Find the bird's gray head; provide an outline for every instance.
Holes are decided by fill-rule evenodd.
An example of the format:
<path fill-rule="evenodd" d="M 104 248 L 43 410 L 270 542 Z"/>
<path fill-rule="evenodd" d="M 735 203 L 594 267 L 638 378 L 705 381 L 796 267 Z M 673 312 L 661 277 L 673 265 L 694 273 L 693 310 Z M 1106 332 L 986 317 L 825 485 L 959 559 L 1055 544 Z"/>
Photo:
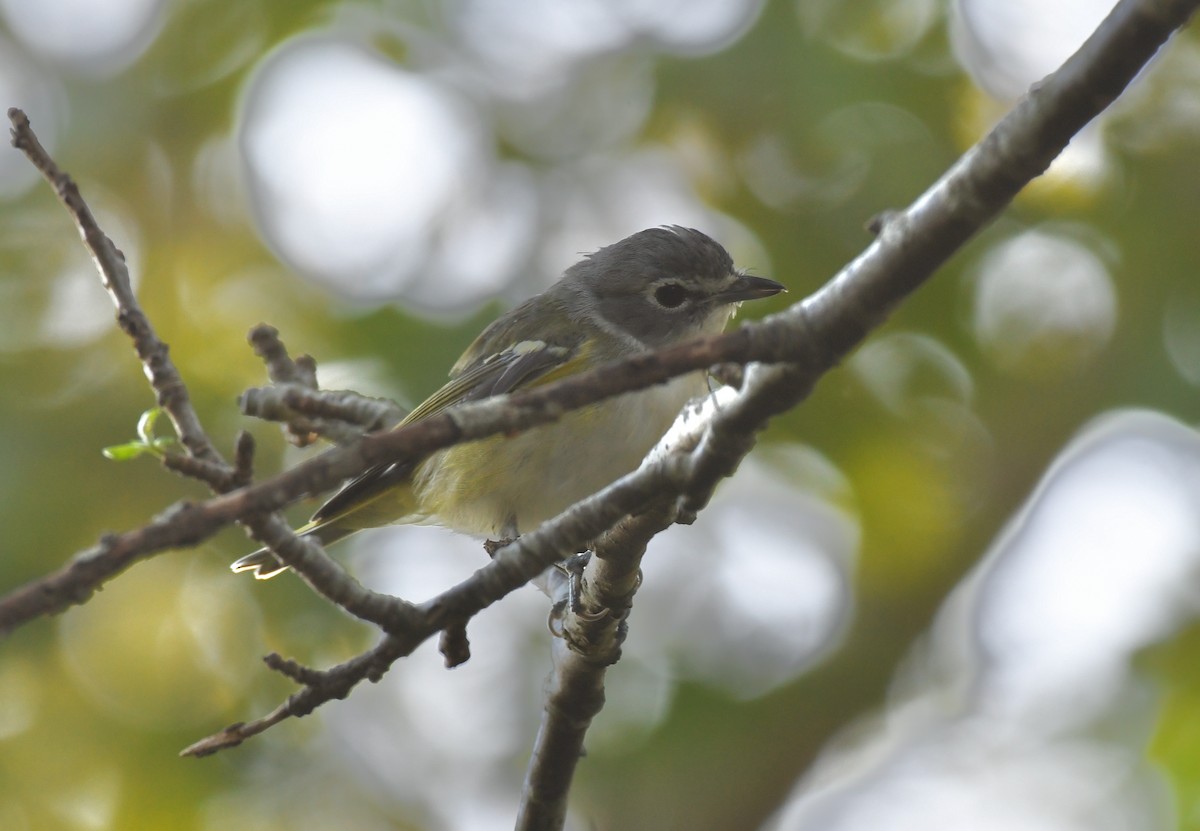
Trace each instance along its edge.
<path fill-rule="evenodd" d="M 785 288 L 775 281 L 743 274 L 734 269 L 732 258 L 720 244 L 697 230 L 674 225 L 641 231 L 595 252 L 566 271 L 562 284 L 568 295 L 567 303 L 573 314 L 592 320 L 597 314 L 602 324 L 651 348 L 721 331 L 739 302 L 774 295 Z"/>

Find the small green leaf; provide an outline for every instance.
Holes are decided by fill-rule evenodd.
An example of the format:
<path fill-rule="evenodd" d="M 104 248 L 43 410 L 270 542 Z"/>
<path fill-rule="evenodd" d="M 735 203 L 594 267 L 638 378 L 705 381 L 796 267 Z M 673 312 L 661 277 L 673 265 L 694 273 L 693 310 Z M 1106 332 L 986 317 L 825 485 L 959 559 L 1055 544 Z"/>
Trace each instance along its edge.
<path fill-rule="evenodd" d="M 179 446 L 178 440 L 171 437 L 162 437 L 154 439 L 148 446 L 148 451 L 159 457 L 165 456 L 166 452 Z"/>
<path fill-rule="evenodd" d="M 107 458 L 114 461 L 128 461 L 139 457 L 151 451 L 149 447 L 144 443 L 140 441 L 134 441 L 128 443 L 106 447 L 102 449 L 102 454 Z"/>
<path fill-rule="evenodd" d="M 154 432 L 154 427 L 156 422 L 163 412 L 162 408 L 158 407 L 154 407 L 145 411 L 139 419 L 137 427 L 137 434 L 145 444 L 151 444 L 155 441 Z"/>
<path fill-rule="evenodd" d="M 137 427 L 138 439 L 127 443 L 103 448 L 102 452 L 105 457 L 115 461 L 128 461 L 146 455 L 150 455 L 161 458 L 171 449 L 177 447 L 179 443 L 174 437 L 155 437 L 154 432 L 156 422 L 163 413 L 162 408 L 154 407 L 144 412 L 139 419 Z"/>

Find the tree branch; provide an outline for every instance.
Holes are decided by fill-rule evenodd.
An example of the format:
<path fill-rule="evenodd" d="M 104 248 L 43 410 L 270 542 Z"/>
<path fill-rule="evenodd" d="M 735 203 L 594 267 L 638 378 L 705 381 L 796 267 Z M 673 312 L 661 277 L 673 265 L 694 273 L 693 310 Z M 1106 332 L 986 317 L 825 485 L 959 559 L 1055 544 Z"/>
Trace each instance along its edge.
<path fill-rule="evenodd" d="M 169 346 L 160 339 L 137 301 L 123 256 L 99 225 L 72 179 L 60 169 L 41 144 L 22 110 L 11 108 L 8 113 L 12 126 L 12 144 L 23 152 L 48 181 L 73 218 L 115 306 L 119 325 L 129 335 L 159 404 L 170 419 L 188 455 L 166 455 L 164 466 L 206 483 L 215 493 L 223 494 L 249 483 L 254 444 L 248 434 L 238 436 L 236 466 L 230 466 L 214 448 L 192 406 L 185 382 L 169 356 Z M 29 620 L 86 601 L 101 584 L 136 560 L 169 547 L 196 544 L 220 526 L 205 528 L 185 518 L 196 515 L 192 503 L 179 503 L 147 526 L 125 535 L 106 535 L 98 545 L 75 557 L 67 566 L 0 599 L 0 633 Z M 401 627 L 411 614 L 410 604 L 365 590 L 310 541 L 299 541 L 286 523 L 270 509 L 246 511 L 233 518 L 243 523 L 252 537 L 272 546 L 315 589 L 344 608 L 386 629 Z M 315 388 L 315 363 L 305 356 L 292 362 L 270 327 L 260 327 L 251 339 L 275 379 Z"/>
<path fill-rule="evenodd" d="M 77 568 L 74 561 L 0 599 L 0 632 L 10 630 L 40 616 L 58 613 L 83 600 L 134 562 L 175 547 L 197 545 L 234 521 L 281 509 L 303 497 L 317 495 L 374 465 L 424 456 L 439 449 L 501 433 L 513 434 L 559 419 L 564 413 L 621 393 L 638 390 L 717 363 L 785 359 L 786 355 L 823 351 L 816 344 L 793 340 L 796 331 L 782 318 L 714 337 L 699 339 L 671 349 L 617 361 L 580 375 L 517 394 L 468 403 L 396 430 L 368 435 L 352 446 L 332 449 L 272 478 L 199 503 L 184 502 L 172 507 L 170 527 L 159 527 L 158 523 L 111 537 L 112 546 L 93 547 L 73 558 L 88 560 L 87 569 Z"/>
<path fill-rule="evenodd" d="M 24 112 L 12 107 L 7 113 L 12 124 L 11 137 L 13 146 L 21 150 L 52 187 L 73 218 L 85 245 L 95 262 L 103 284 L 117 310 L 117 321 L 122 330 L 130 337 L 161 407 L 167 413 L 180 440 L 190 455 L 205 461 L 220 462 L 220 457 L 209 441 L 199 422 L 185 385 L 169 358 L 167 345 L 159 339 L 149 321 L 138 306 L 123 254 L 99 226 L 71 177 L 60 169 L 37 139 Z"/>
<path fill-rule="evenodd" d="M 340 444 L 349 444 L 360 440 L 364 431 L 376 431 L 399 422 L 406 413 L 392 402 L 363 396 L 349 391 L 319 391 L 317 385 L 315 360 L 304 354 L 294 360 L 290 357 L 275 328 L 262 323 L 250 331 L 249 340 L 255 352 L 264 362 L 273 387 L 246 390 L 240 401 L 242 412 L 253 417 L 285 423 L 288 439 L 298 446 L 307 446 L 319 435 Z"/>
<path fill-rule="evenodd" d="M 0 600 L 0 630 L 77 603 L 133 561 L 165 549 L 199 542 L 230 522 L 243 520 L 321 592 L 377 622 L 389 632 L 374 649 L 327 671 L 308 670 L 277 658 L 272 664 L 304 687 L 264 719 L 231 728 L 188 749 L 197 754 L 230 746 L 289 717 L 305 715 L 321 702 L 345 696 L 360 680 L 375 678 L 426 638 L 451 623 L 458 624 L 638 511 L 670 494 L 677 498 L 658 514 L 627 521 L 611 536 L 630 557 L 597 556 L 585 576 L 579 613 L 564 624 L 572 650 L 562 661 L 526 785 L 525 827 L 558 827 L 565 812 L 565 790 L 587 726 L 602 701 L 603 668 L 620 653 L 621 624 L 633 590 L 629 578 L 646 540 L 674 518 L 686 522 L 707 503 L 718 481 L 734 470 L 767 420 L 802 401 L 822 374 L 843 358 L 965 241 L 1004 208 L 1023 185 L 1042 172 L 1078 130 L 1112 101 L 1195 8 L 1196 0 L 1123 0 L 1078 53 L 1034 90 L 978 145 L 906 211 L 887 216 L 874 243 L 818 293 L 760 324 L 614 364 L 522 394 L 471 404 L 396 431 L 369 436 L 354 446 L 335 449 L 261 484 L 246 486 L 198 504 L 180 503 L 141 529 L 108 536 L 60 570 Z M 564 412 L 718 363 L 775 363 L 749 368 L 743 389 L 716 411 L 696 448 L 668 453 L 501 550 L 493 562 L 433 600 L 416 607 L 340 582 L 344 573 L 306 543 L 290 544 L 290 529 L 269 527 L 264 516 L 302 496 L 316 494 L 371 465 L 424 455 L 457 442 L 528 429 L 558 418 Z M 122 312 L 133 300 L 114 293 L 112 273 L 125 263 L 95 225 L 69 179 L 50 163 L 19 112 L 11 111 L 15 144 L 34 159 L 75 216 L 156 390 L 190 454 L 208 461 L 219 461 L 185 402 L 180 405 L 165 348 L 156 348 L 153 331 Z M 555 778 L 550 764 L 565 764 L 569 772 Z"/>
<path fill-rule="evenodd" d="M 565 820 L 568 794 L 576 765 L 583 754 L 583 741 L 593 719 L 601 710 L 605 700 L 604 683 L 607 667 L 618 662 L 626 632 L 627 616 L 640 581 L 640 561 L 650 539 L 673 523 L 674 506 L 663 502 L 636 517 L 628 517 L 597 541 L 581 582 L 582 593 L 578 610 L 568 608 L 563 626 L 563 638 L 553 644 L 555 660 L 541 720 L 525 778 L 516 828 L 520 831 L 561 828 Z"/>
<path fill-rule="evenodd" d="M 1185 24 L 1199 3 L 1150 0 L 1123 0 L 1082 47 L 1055 73 L 1036 86 L 993 130 L 904 212 L 891 213 L 878 224 L 879 238 L 819 292 L 773 319 L 791 319 L 807 343 L 827 345 L 828 351 L 806 354 L 807 361 L 750 366 L 741 392 L 717 409 L 700 447 L 691 453 L 692 467 L 676 520 L 687 522 L 707 503 L 719 479 L 731 474 L 754 444 L 754 436 L 772 416 L 795 406 L 806 397 L 820 375 L 857 345 L 888 311 L 929 278 L 958 248 L 1000 212 L 1027 183 L 1044 172 L 1079 130 L 1112 103 L 1177 28 Z M 519 831 L 548 831 L 563 828 L 571 779 L 587 728 L 604 703 L 603 681 L 607 666 L 619 657 L 619 639 L 588 641 L 569 635 L 578 620 L 564 624 L 572 651 L 558 660 L 528 769 L 517 824 Z M 589 621 L 605 610 L 622 623 L 636 584 L 629 586 L 648 539 L 671 523 L 669 514 L 638 517 L 620 525 L 622 550 L 630 555 L 616 563 L 596 556 L 588 567 L 597 566 L 591 580 L 584 580 L 582 606 L 589 610 Z M 609 585 L 626 587 L 612 594 Z"/>

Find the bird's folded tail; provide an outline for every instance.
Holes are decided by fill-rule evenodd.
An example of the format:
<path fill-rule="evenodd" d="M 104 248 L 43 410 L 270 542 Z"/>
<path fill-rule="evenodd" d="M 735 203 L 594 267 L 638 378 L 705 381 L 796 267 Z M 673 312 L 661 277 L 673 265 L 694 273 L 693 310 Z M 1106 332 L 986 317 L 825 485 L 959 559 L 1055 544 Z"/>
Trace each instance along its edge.
<path fill-rule="evenodd" d="M 234 573 L 252 571 L 256 579 L 263 580 L 268 579 L 288 570 L 288 566 L 283 563 L 267 548 L 262 548 L 238 559 L 229 566 Z M 312 522 L 296 531 L 299 536 L 313 536 L 325 546 L 352 534 L 355 529 L 339 528 L 333 523 L 319 524 Z"/>
<path fill-rule="evenodd" d="M 349 482 L 320 508 L 309 522 L 295 531 L 299 536 L 311 536 L 327 546 L 363 529 L 392 523 L 421 521 L 416 512 L 411 486 L 412 462 L 380 464 Z M 246 555 L 230 565 L 233 572 L 252 571 L 257 579 L 268 579 L 288 569 L 269 549 L 263 548 Z"/>

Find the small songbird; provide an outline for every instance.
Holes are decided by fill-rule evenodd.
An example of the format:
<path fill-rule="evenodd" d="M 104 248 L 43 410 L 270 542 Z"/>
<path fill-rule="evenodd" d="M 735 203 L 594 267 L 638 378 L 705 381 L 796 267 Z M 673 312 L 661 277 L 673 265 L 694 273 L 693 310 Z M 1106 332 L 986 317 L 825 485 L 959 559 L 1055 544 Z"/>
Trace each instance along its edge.
<path fill-rule="evenodd" d="M 450 381 L 413 410 L 400 425 L 414 423 L 460 403 L 535 387 L 617 360 L 723 330 L 739 303 L 783 292 L 781 283 L 736 271 L 729 253 L 710 237 L 694 229 L 672 226 L 645 230 L 596 251 L 566 270 L 559 282 L 497 319 L 476 338 L 450 370 Z M 706 392 L 705 372 L 698 371 L 654 387 L 604 400 L 566 414 L 559 420 L 510 437 L 496 436 L 443 449 L 417 462 L 403 461 L 380 465 L 349 481 L 297 532 L 330 544 L 362 529 L 389 524 L 433 524 L 494 539 L 516 537 L 636 468 L 689 400 Z M 266 579 L 287 568 L 265 548 L 238 559 L 230 568 Z"/>

